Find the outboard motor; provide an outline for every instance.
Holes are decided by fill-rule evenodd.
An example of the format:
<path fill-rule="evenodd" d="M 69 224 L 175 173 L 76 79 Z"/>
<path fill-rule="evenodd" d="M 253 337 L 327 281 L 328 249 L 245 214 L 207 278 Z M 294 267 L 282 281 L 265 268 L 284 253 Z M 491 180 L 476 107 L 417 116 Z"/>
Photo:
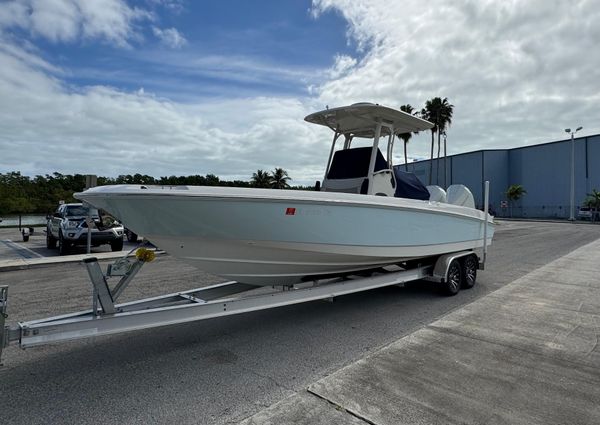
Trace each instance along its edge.
<path fill-rule="evenodd" d="M 429 185 L 425 187 L 428 191 L 430 195 L 429 201 L 435 202 L 446 203 L 447 201 L 447 196 L 446 191 L 443 190 L 440 186 L 434 185 Z"/>
<path fill-rule="evenodd" d="M 465 186 L 461 184 L 458 184 L 448 187 L 446 195 L 447 199 L 447 203 L 455 205 L 463 206 L 471 208 L 475 208 L 474 198 L 470 190 Z"/>

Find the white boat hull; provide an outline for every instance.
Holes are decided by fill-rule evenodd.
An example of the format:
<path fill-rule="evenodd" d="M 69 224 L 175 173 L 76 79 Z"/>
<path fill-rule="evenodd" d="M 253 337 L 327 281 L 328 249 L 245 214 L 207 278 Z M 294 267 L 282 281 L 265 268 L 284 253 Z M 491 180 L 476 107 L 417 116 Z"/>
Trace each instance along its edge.
<path fill-rule="evenodd" d="M 333 275 L 457 251 L 481 248 L 483 243 L 484 216 L 482 212 L 469 208 L 406 199 L 327 192 L 290 191 L 255 189 L 200 187 L 142 189 L 138 186 L 103 186 L 83 192 L 75 197 L 113 214 L 129 228 L 171 254 L 201 269 L 236 281 L 257 285 L 286 285 L 324 275 Z M 488 245 L 493 237 L 493 224 L 490 220 L 488 228 Z"/>

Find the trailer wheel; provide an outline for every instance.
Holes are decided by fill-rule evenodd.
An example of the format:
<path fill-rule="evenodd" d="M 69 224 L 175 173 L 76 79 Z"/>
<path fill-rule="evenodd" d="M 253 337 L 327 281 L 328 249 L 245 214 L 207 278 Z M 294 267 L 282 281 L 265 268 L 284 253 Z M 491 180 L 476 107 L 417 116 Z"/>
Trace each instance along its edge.
<path fill-rule="evenodd" d="M 463 261 L 463 275 L 462 288 L 469 289 L 475 285 L 476 281 L 478 265 L 478 258 L 474 255 L 470 255 L 465 257 Z"/>
<path fill-rule="evenodd" d="M 453 296 L 457 294 L 460 290 L 462 282 L 462 268 L 460 263 L 457 259 L 453 259 L 449 266 L 447 274 L 445 281 L 445 285 L 444 290 L 445 294 L 449 296 Z"/>

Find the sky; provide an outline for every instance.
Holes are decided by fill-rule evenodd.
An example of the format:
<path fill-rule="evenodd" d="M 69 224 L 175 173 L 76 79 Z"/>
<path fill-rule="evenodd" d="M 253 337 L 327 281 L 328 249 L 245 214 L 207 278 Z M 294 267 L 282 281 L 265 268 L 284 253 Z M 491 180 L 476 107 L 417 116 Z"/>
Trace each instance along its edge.
<path fill-rule="evenodd" d="M 284 167 L 296 184 L 306 184 L 322 178 L 331 142 L 329 130 L 303 122 L 306 115 L 325 108 L 366 101 L 393 107 L 408 103 L 419 109 L 433 96 L 447 97 L 454 106 L 454 118 L 447 137 L 449 154 L 481 149 L 507 148 L 565 139 L 564 128 L 585 127 L 578 135 L 600 134 L 600 0 L 431 0 L 427 2 L 408 0 L 233 0 L 207 1 L 177 0 L 0 0 L 0 173 L 17 171 L 30 176 L 55 172 L 113 176 L 138 173 L 160 176 L 214 173 L 224 179 L 249 179 L 254 171 Z M 430 134 L 415 135 L 408 145 L 409 161 L 428 157 Z M 395 163 L 403 163 L 402 148 L 396 148 Z"/>

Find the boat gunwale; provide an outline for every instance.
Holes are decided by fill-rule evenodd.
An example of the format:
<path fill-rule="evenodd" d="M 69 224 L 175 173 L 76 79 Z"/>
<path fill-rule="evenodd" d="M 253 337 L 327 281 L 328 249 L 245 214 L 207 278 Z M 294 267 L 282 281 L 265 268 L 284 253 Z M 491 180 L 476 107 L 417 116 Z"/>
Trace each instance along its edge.
<path fill-rule="evenodd" d="M 217 194 L 181 192 L 167 192 L 163 193 L 151 192 L 145 192 L 152 189 L 136 189 L 147 193 L 133 192 L 96 192 L 88 193 L 82 192 L 73 194 L 76 199 L 81 199 L 77 196 L 82 195 L 81 200 L 88 202 L 85 198 L 131 197 L 151 198 L 158 197 L 175 197 L 184 199 L 202 198 L 208 200 L 212 199 L 217 200 L 232 200 L 248 202 L 273 201 L 274 202 L 287 202 L 325 205 L 332 204 L 347 206 L 357 206 L 369 208 L 382 208 L 396 210 L 416 210 L 428 213 L 455 216 L 485 222 L 485 215 L 483 211 L 472 209 L 478 213 L 472 215 L 458 211 L 449 211 L 441 209 L 434 209 L 434 205 L 429 201 L 414 200 L 406 198 L 374 197 L 385 199 L 385 198 L 409 201 L 412 205 L 393 205 L 375 200 L 352 200 L 340 199 L 301 198 L 290 196 L 249 196 L 242 194 Z M 437 203 L 442 206 L 447 205 L 458 208 L 468 208 L 457 205 Z M 494 225 L 493 216 L 490 215 L 488 222 Z M 421 202 L 428 203 L 420 206 Z M 362 197 L 368 195 L 356 195 Z M 307 193 L 311 193 L 308 191 L 301 191 Z M 264 189 L 271 191 L 274 189 Z M 164 189 L 154 189 L 157 190 L 166 190 Z"/>

